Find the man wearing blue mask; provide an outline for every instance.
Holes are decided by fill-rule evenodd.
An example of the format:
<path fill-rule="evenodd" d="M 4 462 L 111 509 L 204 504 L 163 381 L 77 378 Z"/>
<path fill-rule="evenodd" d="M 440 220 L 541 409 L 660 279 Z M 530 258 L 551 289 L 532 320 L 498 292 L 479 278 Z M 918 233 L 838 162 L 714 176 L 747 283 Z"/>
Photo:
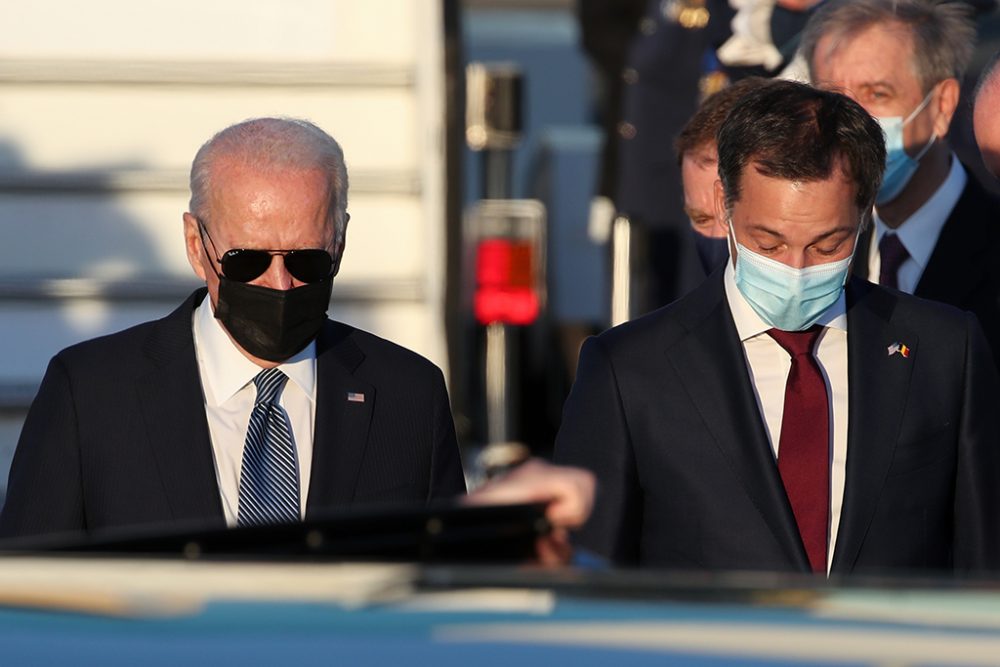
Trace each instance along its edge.
<path fill-rule="evenodd" d="M 882 183 L 876 198 L 874 227 L 862 237 L 854 272 L 870 280 L 921 297 L 946 302 L 978 315 L 996 359 L 1000 362 L 1000 268 L 991 250 L 1000 242 L 1000 228 L 994 223 L 1000 202 L 984 190 L 953 153 L 946 138 L 959 98 L 959 84 L 972 54 L 976 31 L 963 2 L 937 3 L 926 0 L 832 0 L 821 5 L 804 30 L 801 50 L 815 85 L 850 95 L 879 121 L 886 138 L 887 160 Z"/>
<path fill-rule="evenodd" d="M 620 564 L 699 570 L 761 570 L 826 574 L 994 573 L 1000 570 L 1000 419 L 996 413 L 1000 385 L 982 329 L 973 315 L 851 277 L 850 265 L 869 220 L 886 159 L 880 125 L 848 97 L 792 82 L 772 81 L 745 96 L 718 133 L 719 179 L 715 186 L 714 215 L 728 226 L 732 259 L 693 292 L 673 304 L 586 341 L 556 444 L 556 461 L 592 469 L 599 481 L 593 514 L 579 535 L 580 544 Z"/>

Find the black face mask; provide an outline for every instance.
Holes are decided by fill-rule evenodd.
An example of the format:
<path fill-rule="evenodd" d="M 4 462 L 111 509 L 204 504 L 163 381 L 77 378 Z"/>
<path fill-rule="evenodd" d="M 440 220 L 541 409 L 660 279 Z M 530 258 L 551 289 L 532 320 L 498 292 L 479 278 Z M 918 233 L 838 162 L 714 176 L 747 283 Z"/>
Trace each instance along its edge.
<path fill-rule="evenodd" d="M 692 230 L 695 238 L 696 249 L 703 269 L 706 275 L 711 274 L 715 269 L 724 264 L 729 257 L 729 243 L 727 237 L 717 238 L 710 238 Z"/>
<path fill-rule="evenodd" d="M 317 336 L 325 321 L 332 290 L 332 278 L 287 290 L 278 290 L 234 281 L 219 275 L 220 281 L 215 315 L 238 344 L 251 355 L 269 361 L 278 362 L 286 360 L 303 349 Z"/>

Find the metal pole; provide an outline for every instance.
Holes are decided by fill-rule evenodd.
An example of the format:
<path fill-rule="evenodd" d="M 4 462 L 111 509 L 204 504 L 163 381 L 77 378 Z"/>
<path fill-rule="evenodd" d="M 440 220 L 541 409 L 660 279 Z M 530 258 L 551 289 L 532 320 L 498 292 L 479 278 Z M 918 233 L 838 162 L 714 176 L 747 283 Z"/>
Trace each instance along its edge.
<path fill-rule="evenodd" d="M 486 326 L 486 387 L 488 443 L 502 443 L 510 440 L 509 421 L 510 390 L 507 351 L 507 326 L 502 323 L 493 323 Z"/>
<path fill-rule="evenodd" d="M 612 258 L 611 315 L 611 326 L 615 326 L 629 320 L 631 316 L 632 303 L 631 266 L 631 256 L 632 232 L 629 217 L 619 215 L 615 218 L 612 224 L 611 246 Z"/>
<path fill-rule="evenodd" d="M 513 436 L 511 429 L 513 423 L 511 394 L 513 382 L 512 373 L 517 354 L 511 347 L 514 339 L 508 335 L 507 324 L 497 322 L 487 325 L 485 346 L 486 368 L 485 376 L 486 390 L 486 413 L 488 444 L 509 442 Z M 484 199 L 505 199 L 511 197 L 512 151 L 500 148 L 494 148 L 483 151 Z"/>
<path fill-rule="evenodd" d="M 512 196 L 512 185 L 511 181 L 512 165 L 512 152 L 507 149 L 488 149 L 483 152 L 483 173 L 484 179 L 483 183 L 484 199 L 506 199 Z"/>

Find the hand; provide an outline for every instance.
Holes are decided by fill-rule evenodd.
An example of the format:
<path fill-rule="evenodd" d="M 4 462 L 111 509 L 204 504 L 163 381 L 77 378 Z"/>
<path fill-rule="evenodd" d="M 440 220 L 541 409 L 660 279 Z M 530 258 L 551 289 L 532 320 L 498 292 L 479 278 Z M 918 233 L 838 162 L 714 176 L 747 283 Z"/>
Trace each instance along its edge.
<path fill-rule="evenodd" d="M 536 548 L 539 561 L 544 565 L 558 565 L 568 563 L 571 553 L 567 531 L 581 526 L 588 518 L 593 506 L 596 484 L 594 475 L 584 469 L 553 465 L 534 457 L 502 477 L 489 482 L 464 498 L 463 503 L 473 505 L 530 503 L 535 502 L 547 502 L 546 517 L 554 528 L 550 534 L 539 539 Z"/>

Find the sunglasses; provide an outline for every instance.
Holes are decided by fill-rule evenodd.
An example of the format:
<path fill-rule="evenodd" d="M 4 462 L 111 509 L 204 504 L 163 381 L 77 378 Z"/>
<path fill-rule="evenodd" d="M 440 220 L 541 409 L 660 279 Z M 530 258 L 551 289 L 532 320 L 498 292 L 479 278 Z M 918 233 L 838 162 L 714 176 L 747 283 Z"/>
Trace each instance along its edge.
<path fill-rule="evenodd" d="M 333 259 L 329 252 L 323 249 L 276 250 L 268 249 L 229 249 L 219 258 L 217 248 L 202 221 L 197 219 L 200 231 L 208 239 L 224 276 L 229 279 L 244 283 L 254 280 L 267 271 L 275 255 L 281 255 L 287 270 L 297 280 L 304 283 L 316 283 L 327 279 L 333 274 Z"/>

